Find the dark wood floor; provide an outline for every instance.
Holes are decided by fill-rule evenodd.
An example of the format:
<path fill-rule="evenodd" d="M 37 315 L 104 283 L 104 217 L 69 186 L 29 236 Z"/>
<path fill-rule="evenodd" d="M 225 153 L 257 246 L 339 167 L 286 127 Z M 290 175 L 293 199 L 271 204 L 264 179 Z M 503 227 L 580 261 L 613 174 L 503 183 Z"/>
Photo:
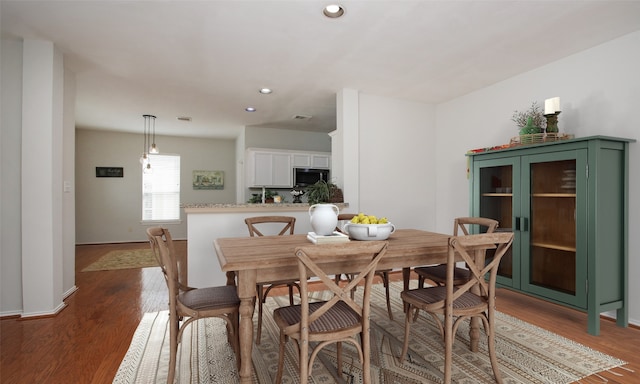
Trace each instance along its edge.
<path fill-rule="evenodd" d="M 119 244 L 78 246 L 76 250 L 76 284 L 79 289 L 66 300 L 67 307 L 55 317 L 26 320 L 14 318 L 3 318 L 0 323 L 0 382 L 4 384 L 15 383 L 111 383 L 128 347 L 135 330 L 144 313 L 166 309 L 166 286 L 159 268 L 150 268 L 93 272 L 79 272 L 85 267 L 109 251 L 125 247 L 130 248 L 132 244 L 120 245 Z M 640 383 L 640 330 L 633 328 L 620 328 L 607 319 L 602 322 L 601 336 L 592 336 L 586 333 L 586 314 L 505 290 L 500 290 L 498 298 L 498 310 L 520 318 L 603 352 L 630 362 L 626 367 L 636 372 L 618 370 L 623 376 L 604 373 L 610 384 L 623 384 Z M 589 378 L 581 383 L 603 382 L 598 378 Z M 186 251 L 186 242 L 177 242 L 178 249 Z M 132 246 L 143 248 L 148 247 L 148 243 L 139 243 Z"/>

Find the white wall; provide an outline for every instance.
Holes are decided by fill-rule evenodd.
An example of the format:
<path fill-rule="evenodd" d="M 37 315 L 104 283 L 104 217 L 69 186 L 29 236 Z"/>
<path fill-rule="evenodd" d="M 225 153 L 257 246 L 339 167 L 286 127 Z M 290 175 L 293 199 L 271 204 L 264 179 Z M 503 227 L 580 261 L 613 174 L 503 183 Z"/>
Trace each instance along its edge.
<path fill-rule="evenodd" d="M 640 130 L 636 121 L 640 95 L 640 31 L 520 75 L 468 95 L 437 106 L 437 145 L 436 150 L 437 184 L 436 199 L 437 203 L 436 222 L 438 231 L 449 231 L 451 217 L 468 214 L 469 186 L 465 174 L 466 160 L 463 155 L 467 150 L 509 143 L 510 138 L 518 134 L 516 126 L 510 119 L 514 110 L 525 110 L 534 101 L 544 104 L 544 99 L 557 96 L 561 98 L 561 113 L 559 117 L 559 127 L 561 132 L 574 134 L 578 137 L 601 135 L 640 139 Z M 640 238 L 637 224 L 640 220 L 640 201 L 634 197 L 640 195 L 640 150 L 638 142 L 630 146 L 629 271 L 640 271 Z M 630 278 L 630 322 L 640 325 L 640 281 Z"/>
<path fill-rule="evenodd" d="M 76 85 L 75 76 L 70 70 L 64 70 L 64 77 L 63 130 L 62 145 L 62 149 L 63 187 L 62 201 L 63 221 L 62 226 L 65 230 L 62 235 L 63 271 L 63 297 L 65 298 L 76 290 L 75 281 L 75 248 L 76 244 L 75 223 L 75 113 Z"/>
<path fill-rule="evenodd" d="M 76 240 L 78 244 L 95 243 L 146 241 L 146 228 L 150 225 L 141 223 L 142 171 L 139 161 L 143 141 L 142 134 L 134 134 L 118 132 L 77 129 L 76 134 Z M 181 156 L 181 203 L 236 203 L 236 170 L 235 141 L 165 136 L 156 135 L 156 142 L 161 152 L 167 154 L 177 154 Z M 209 170 L 224 171 L 224 188 L 220 190 L 193 190 L 192 185 L 192 174 L 193 170 Z M 96 178 L 95 171 L 96 166 L 117 167 L 124 167 L 124 178 Z M 187 239 L 187 226 L 185 214 L 181 209 L 181 223 L 167 225 L 175 239 Z M 141 133 L 143 123 L 141 116 Z"/>
<path fill-rule="evenodd" d="M 235 147 L 236 178 L 236 203 L 242 203 L 247 200 L 245 200 L 245 167 L 244 163 L 245 143 L 245 139 L 246 135 L 245 130 L 242 130 L 241 134 L 236 138 Z"/>
<path fill-rule="evenodd" d="M 356 95 L 349 91 L 343 91 L 343 97 L 338 98 L 348 105 L 353 105 L 357 96 L 358 118 L 345 116 L 345 124 L 338 124 L 339 130 L 344 129 L 342 150 L 344 162 L 342 166 L 344 176 L 358 174 L 357 196 L 353 198 L 353 191 L 348 187 L 349 183 L 345 180 L 350 212 L 361 212 L 378 216 L 385 216 L 399 228 L 415 228 L 431 230 L 435 229 L 435 204 L 436 178 L 435 155 L 436 150 L 434 106 L 408 101 L 385 98 L 361 93 Z M 348 132 L 357 123 L 357 135 Z"/>
<path fill-rule="evenodd" d="M 245 128 L 245 148 L 251 147 L 293 150 L 298 150 L 314 152 L 331 152 L 331 142 L 328 134 L 320 132 L 312 132 L 283 129 L 255 127 L 250 126 Z"/>
<path fill-rule="evenodd" d="M 22 79 L 22 42 L 3 39 L 0 46 L 1 70 L 1 106 L 0 153 L 1 157 L 0 168 L 0 284 L 0 314 L 5 315 L 19 314 L 22 309 L 21 251 L 21 173 Z"/>
<path fill-rule="evenodd" d="M 2 128 L 0 136 L 2 160 L 2 170 L 0 174 L 1 214 L 0 234 L 1 244 L 0 315 L 20 314 L 25 317 L 54 314 L 64 307 L 62 299 L 75 290 L 75 254 L 73 210 L 66 209 L 73 204 L 73 189 L 63 193 L 63 180 L 73 181 L 73 139 L 67 135 L 74 130 L 75 80 L 73 73 L 65 70 L 63 56 L 52 43 L 38 40 L 19 41 L 2 39 Z M 39 241 L 33 241 L 35 233 Z"/>

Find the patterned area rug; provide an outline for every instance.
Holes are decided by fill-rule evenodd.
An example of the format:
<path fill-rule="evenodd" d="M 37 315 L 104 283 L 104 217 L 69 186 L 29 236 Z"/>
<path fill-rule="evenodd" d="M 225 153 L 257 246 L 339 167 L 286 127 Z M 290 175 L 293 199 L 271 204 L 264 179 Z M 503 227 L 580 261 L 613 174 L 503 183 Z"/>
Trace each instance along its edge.
<path fill-rule="evenodd" d="M 624 361 L 614 358 L 502 313 L 497 313 L 497 350 L 504 384 L 527 383 L 571 383 L 592 374 L 624 365 Z M 440 336 L 434 325 L 423 316 L 413 326 L 408 360 L 401 365 L 396 362 L 400 352 L 404 330 L 404 317 L 401 300 L 392 300 L 394 320 L 389 320 L 386 310 L 384 291 L 381 285 L 376 285 L 372 298 L 372 347 L 372 370 L 374 383 L 442 383 L 443 349 Z M 237 383 L 238 379 L 234 356 L 226 339 L 224 321 L 216 319 L 207 319 L 199 322 L 185 333 L 178 370 L 178 383 Z M 166 383 L 166 366 L 168 362 L 168 331 L 166 327 L 167 312 L 145 314 L 113 383 Z M 468 327 L 460 325 L 454 347 L 453 378 L 456 383 L 494 383 L 491 366 L 486 351 L 486 340 L 482 332 L 479 354 L 468 350 Z M 265 384 L 274 381 L 278 357 L 278 331 L 269 314 L 278 305 L 289 304 L 286 295 L 267 299 L 261 344 L 253 347 L 254 383 Z M 335 351 L 328 346 L 314 364 L 311 383 L 361 383 L 361 371 L 355 350 L 343 344 L 343 378 L 335 378 Z M 300 382 L 297 373 L 297 350 L 294 342 L 288 342 L 286 353 L 284 383 L 290 384 Z M 391 291 L 392 297 L 399 298 L 401 283 L 392 283 Z"/>
<path fill-rule="evenodd" d="M 150 249 L 132 249 L 130 250 L 117 250 L 109 252 L 93 263 L 83 269 L 81 272 L 125 269 L 152 267 L 158 267 L 158 264 Z"/>

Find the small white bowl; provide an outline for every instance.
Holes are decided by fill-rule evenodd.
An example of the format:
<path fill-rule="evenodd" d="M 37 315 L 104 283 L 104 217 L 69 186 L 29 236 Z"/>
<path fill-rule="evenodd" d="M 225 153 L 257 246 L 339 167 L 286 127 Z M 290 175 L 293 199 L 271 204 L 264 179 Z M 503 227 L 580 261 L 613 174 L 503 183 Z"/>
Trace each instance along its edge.
<path fill-rule="evenodd" d="M 395 227 L 392 223 L 380 224 L 362 224 L 346 223 L 343 227 L 343 231 L 348 234 L 351 239 L 360 240 L 385 240 L 395 231 Z"/>

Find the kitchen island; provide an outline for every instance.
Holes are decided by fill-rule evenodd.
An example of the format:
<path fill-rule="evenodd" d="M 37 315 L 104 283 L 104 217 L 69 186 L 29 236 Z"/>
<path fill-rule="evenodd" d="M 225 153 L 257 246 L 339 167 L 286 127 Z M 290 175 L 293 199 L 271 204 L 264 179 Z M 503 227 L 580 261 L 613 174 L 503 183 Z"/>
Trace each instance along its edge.
<path fill-rule="evenodd" d="M 272 204 L 186 204 L 182 206 L 187 216 L 188 281 L 190 286 L 199 287 L 213 286 L 226 284 L 226 274 L 221 270 L 213 243 L 216 238 L 227 237 L 239 237 L 248 236 L 248 230 L 244 221 L 245 217 L 281 215 L 296 217 L 295 234 L 305 234 L 311 231 L 309 211 L 309 205 L 305 203 L 274 203 Z M 335 204 L 341 212 L 350 212 L 347 203 Z"/>

